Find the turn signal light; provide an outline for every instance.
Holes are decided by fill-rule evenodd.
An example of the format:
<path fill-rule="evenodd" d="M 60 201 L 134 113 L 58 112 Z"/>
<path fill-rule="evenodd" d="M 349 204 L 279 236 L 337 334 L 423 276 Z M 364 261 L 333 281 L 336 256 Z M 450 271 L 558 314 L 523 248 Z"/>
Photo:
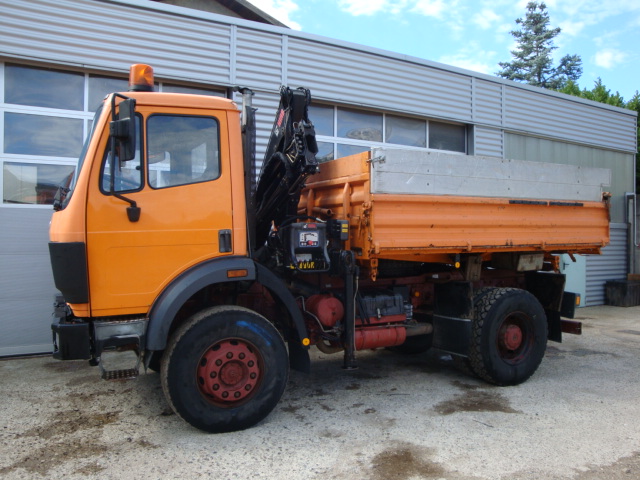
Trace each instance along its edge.
<path fill-rule="evenodd" d="M 244 269 L 239 269 L 235 270 L 227 270 L 227 278 L 238 278 L 247 277 L 248 275 L 248 270 Z"/>
<path fill-rule="evenodd" d="M 154 90 L 154 82 L 153 69 L 151 66 L 144 64 L 135 64 L 130 66 L 129 85 L 129 91 L 146 91 L 150 92 Z"/>

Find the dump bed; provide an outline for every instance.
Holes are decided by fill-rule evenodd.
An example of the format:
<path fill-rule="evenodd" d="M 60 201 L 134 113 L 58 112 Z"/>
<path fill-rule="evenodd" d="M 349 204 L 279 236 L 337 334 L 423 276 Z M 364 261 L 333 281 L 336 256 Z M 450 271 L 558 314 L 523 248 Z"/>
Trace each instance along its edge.
<path fill-rule="evenodd" d="M 608 203 L 603 199 L 602 188 L 610 184 L 610 170 L 603 169 L 485 157 L 390 149 L 374 149 L 369 152 L 342 158 L 321 164 L 319 173 L 309 178 L 300 203 L 300 213 L 322 218 L 349 219 L 350 235 L 347 247 L 356 251 L 359 259 L 375 269 L 378 258 L 427 262 L 451 262 L 452 255 L 468 253 L 482 254 L 488 259 L 494 252 L 571 253 L 597 253 L 609 242 L 609 226 Z"/>

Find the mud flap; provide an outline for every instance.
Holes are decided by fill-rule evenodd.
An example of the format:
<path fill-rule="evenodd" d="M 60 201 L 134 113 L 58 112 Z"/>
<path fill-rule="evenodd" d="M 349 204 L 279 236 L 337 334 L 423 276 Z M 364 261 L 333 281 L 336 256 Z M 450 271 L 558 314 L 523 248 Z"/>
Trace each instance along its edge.
<path fill-rule="evenodd" d="M 433 342 L 432 347 L 453 354 L 464 356 L 468 356 L 472 329 L 471 320 L 463 318 L 445 316 L 437 314 L 433 316 Z"/>

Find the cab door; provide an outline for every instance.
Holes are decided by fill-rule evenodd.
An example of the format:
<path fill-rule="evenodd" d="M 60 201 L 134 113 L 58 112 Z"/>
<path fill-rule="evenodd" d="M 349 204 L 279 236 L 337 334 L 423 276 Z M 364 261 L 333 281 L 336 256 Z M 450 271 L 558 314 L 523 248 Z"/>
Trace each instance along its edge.
<path fill-rule="evenodd" d="M 95 316 L 144 313 L 167 284 L 188 268 L 206 259 L 232 254 L 232 204 L 227 119 L 224 111 L 216 112 L 166 108 L 161 112 L 138 106 L 136 117 L 138 127 L 136 159 L 121 163 L 116 158 L 114 170 L 110 167 L 108 133 L 103 131 L 104 155 L 101 165 L 94 171 L 87 206 L 87 243 L 91 312 Z M 139 221 L 131 221 L 127 215 L 128 202 L 135 202 L 140 209 Z M 113 193 L 110 186 L 112 170 L 113 176 Z"/>

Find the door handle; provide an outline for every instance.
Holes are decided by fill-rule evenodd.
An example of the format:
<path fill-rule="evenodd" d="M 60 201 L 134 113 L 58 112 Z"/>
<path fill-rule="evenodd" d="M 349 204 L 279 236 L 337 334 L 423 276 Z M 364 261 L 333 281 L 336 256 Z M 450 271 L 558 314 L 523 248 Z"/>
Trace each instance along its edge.
<path fill-rule="evenodd" d="M 231 230 L 227 229 L 223 230 L 219 230 L 219 253 L 227 253 L 232 252 L 232 237 Z"/>

